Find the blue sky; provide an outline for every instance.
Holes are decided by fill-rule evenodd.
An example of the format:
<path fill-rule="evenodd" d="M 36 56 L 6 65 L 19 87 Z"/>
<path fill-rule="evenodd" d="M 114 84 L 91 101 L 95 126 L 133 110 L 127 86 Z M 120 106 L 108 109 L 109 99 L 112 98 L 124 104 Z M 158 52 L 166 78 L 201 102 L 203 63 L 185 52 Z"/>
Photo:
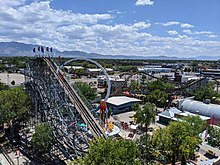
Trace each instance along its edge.
<path fill-rule="evenodd" d="M 106 13 L 113 10 L 121 12 L 126 12 L 120 16 L 115 18 L 114 23 L 131 23 L 136 20 L 143 21 L 150 20 L 154 22 L 164 22 L 176 20 L 182 22 L 187 22 L 195 24 L 199 30 L 204 30 L 204 29 L 217 31 L 220 32 L 220 0 L 212 0 L 208 2 L 207 0 L 155 0 L 153 5 L 149 5 L 137 6 L 135 4 L 135 0 L 65 0 L 65 4 L 62 0 L 52 0 L 51 6 L 57 9 L 71 10 L 74 12 L 95 14 L 98 13 Z M 135 14 L 132 12 L 136 12 Z"/>
<path fill-rule="evenodd" d="M 61 50 L 77 50 L 96 53 L 120 55 L 140 55 L 145 56 L 160 55 L 184 57 L 189 57 L 205 55 L 206 56 L 220 56 L 220 0 L 214 0 L 209 1 L 201 0 L 143 0 L 52 0 L 0 0 L 0 20 L 2 20 L 0 24 L 0 41 L 14 41 L 51 46 Z"/>

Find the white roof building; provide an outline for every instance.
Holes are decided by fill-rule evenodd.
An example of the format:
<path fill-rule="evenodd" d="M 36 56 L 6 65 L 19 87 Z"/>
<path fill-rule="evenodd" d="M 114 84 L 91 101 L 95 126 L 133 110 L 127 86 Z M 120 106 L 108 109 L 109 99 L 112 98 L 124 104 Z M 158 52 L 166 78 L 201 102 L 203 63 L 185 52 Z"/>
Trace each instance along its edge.
<path fill-rule="evenodd" d="M 85 69 L 83 67 L 79 66 L 64 66 L 64 68 L 71 69 L 75 69 L 73 70 L 80 69 Z"/>
<path fill-rule="evenodd" d="M 137 68 L 139 72 L 145 72 L 149 73 L 153 72 L 158 73 L 162 72 L 163 73 L 168 73 L 172 71 L 172 68 L 168 68 L 156 67 L 152 67 L 148 68 Z"/>
<path fill-rule="evenodd" d="M 101 69 L 99 68 L 88 68 L 87 70 L 90 72 L 101 72 Z"/>
<path fill-rule="evenodd" d="M 213 117 L 214 119 L 213 124 L 218 124 L 220 121 L 220 105 L 216 104 L 206 104 L 202 102 L 193 100 L 191 99 L 184 99 L 186 100 L 181 100 L 179 104 L 179 109 L 185 111 L 186 111 L 197 114 L 209 117 Z"/>
<path fill-rule="evenodd" d="M 130 111 L 133 109 L 131 108 L 134 103 L 142 102 L 141 101 L 141 100 L 134 98 L 123 96 L 114 96 L 116 97 L 111 97 L 106 101 L 108 108 L 110 108 L 114 114 Z"/>
<path fill-rule="evenodd" d="M 103 71 L 99 68 L 88 68 L 87 70 L 90 72 L 101 72 Z M 110 68 L 106 68 L 104 69 L 108 72 L 112 72 L 114 70 Z"/>
<path fill-rule="evenodd" d="M 191 113 L 186 111 L 182 111 L 176 108 L 173 107 L 169 109 L 158 114 L 159 118 L 159 121 L 165 124 L 167 124 L 171 121 L 176 121 L 181 120 L 181 117 L 194 116 L 199 116 L 202 120 L 206 121 L 210 120 L 210 117 L 205 116 L 196 114 L 195 113 Z"/>
<path fill-rule="evenodd" d="M 130 103 L 142 102 L 141 101 L 141 100 L 134 98 L 123 96 L 114 96 L 116 97 L 112 97 L 108 98 L 107 102 L 105 102 L 113 105 L 118 106 L 125 104 Z"/>
<path fill-rule="evenodd" d="M 111 81 L 115 81 L 113 82 L 117 81 L 121 81 L 124 82 L 126 80 L 118 77 L 109 77 L 110 82 Z M 106 77 L 104 76 L 100 76 L 99 75 L 98 80 L 102 80 L 105 81 L 106 79 Z"/>
<path fill-rule="evenodd" d="M 187 111 L 193 113 L 198 113 L 205 116 L 211 117 L 213 115 L 219 115 L 220 117 L 220 105 L 214 104 L 206 104 L 202 102 L 193 100 L 191 99 L 187 99 L 180 101 L 179 109 L 180 108 L 182 110 Z"/>

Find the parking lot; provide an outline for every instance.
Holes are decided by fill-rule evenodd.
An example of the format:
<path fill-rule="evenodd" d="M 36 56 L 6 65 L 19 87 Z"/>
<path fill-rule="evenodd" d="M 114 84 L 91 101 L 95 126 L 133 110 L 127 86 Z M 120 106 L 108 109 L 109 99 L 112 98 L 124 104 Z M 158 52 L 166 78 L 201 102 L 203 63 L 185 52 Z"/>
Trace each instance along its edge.
<path fill-rule="evenodd" d="M 10 86 L 12 86 L 11 83 L 14 79 L 15 83 L 15 86 L 18 86 L 25 81 L 24 75 L 23 74 L 15 73 L 10 74 L 6 73 L 0 73 L 0 82 L 4 83 Z"/>

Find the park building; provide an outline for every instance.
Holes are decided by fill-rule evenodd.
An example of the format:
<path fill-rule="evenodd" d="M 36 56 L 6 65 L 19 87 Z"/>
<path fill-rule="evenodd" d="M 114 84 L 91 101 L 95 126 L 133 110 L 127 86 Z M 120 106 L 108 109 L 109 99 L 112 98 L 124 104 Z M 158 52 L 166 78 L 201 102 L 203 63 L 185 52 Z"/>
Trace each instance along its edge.
<path fill-rule="evenodd" d="M 162 67 L 165 68 L 179 69 L 183 68 L 183 64 L 177 63 L 170 63 L 166 64 L 162 64 Z"/>
<path fill-rule="evenodd" d="M 65 69 L 67 69 L 67 73 L 70 73 L 72 69 L 73 70 L 83 70 L 84 68 L 85 67 L 77 66 L 64 66 Z"/>
<path fill-rule="evenodd" d="M 200 79 L 200 77 L 192 75 L 182 75 L 181 78 L 181 83 L 186 83 L 190 81 L 196 81 Z"/>
<path fill-rule="evenodd" d="M 191 113 L 186 111 L 182 111 L 174 107 L 171 108 L 166 110 L 158 114 L 159 118 L 159 122 L 163 124 L 167 125 L 170 123 L 168 122 L 175 121 L 181 120 L 181 118 L 189 116 L 198 116 L 198 115 L 199 114 Z M 205 121 L 208 122 L 210 119 L 211 118 L 206 116 L 200 115 L 199 116 L 200 118 Z"/>
<path fill-rule="evenodd" d="M 220 69 L 205 69 L 201 71 L 201 75 L 208 77 L 220 78 Z"/>
<path fill-rule="evenodd" d="M 220 122 L 220 105 L 214 104 L 212 104 L 208 102 L 204 103 L 199 101 L 196 101 L 190 98 L 186 98 L 188 99 L 179 100 L 178 107 L 178 108 L 173 107 L 165 111 L 158 114 L 159 118 L 159 121 L 162 123 L 167 124 L 171 121 L 173 121 L 180 120 L 182 117 L 190 115 L 196 116 L 194 115 L 199 115 L 201 119 L 206 121 L 210 121 L 211 124 L 218 125 Z"/>
<path fill-rule="evenodd" d="M 132 110 L 132 105 L 136 103 L 140 103 L 141 101 L 141 100 L 134 98 L 123 96 L 116 96 L 114 97 L 110 97 L 106 102 L 108 109 L 111 109 L 113 113 L 113 114 L 117 114 L 130 111 Z"/>
<path fill-rule="evenodd" d="M 151 73 L 155 74 L 153 73 L 169 73 L 173 71 L 173 69 L 171 68 L 163 68 L 160 66 L 153 66 L 155 67 L 151 66 L 150 67 L 138 68 L 139 73 L 140 72 Z"/>
<path fill-rule="evenodd" d="M 87 68 L 85 72 L 88 76 L 94 77 L 98 77 L 98 76 L 103 74 L 101 69 L 99 68 Z M 105 69 L 109 75 L 113 75 L 114 74 L 114 70 L 111 68 L 105 68 Z"/>
<path fill-rule="evenodd" d="M 191 74 L 184 72 L 185 73 L 175 72 L 174 77 L 175 75 L 175 79 L 174 79 L 176 82 L 187 83 L 191 81 L 196 81 L 200 79 L 201 79 L 200 73 L 199 75 L 195 73 Z"/>
<path fill-rule="evenodd" d="M 216 125 L 220 123 L 220 105 L 216 104 L 212 104 L 208 102 L 205 103 L 188 98 L 189 99 L 184 99 L 179 101 L 179 109 L 182 111 L 186 111 L 195 114 L 202 115 L 207 117 L 211 117 L 212 119 L 212 124 L 216 124 Z"/>
<path fill-rule="evenodd" d="M 111 84 L 111 88 L 114 90 L 116 90 L 118 88 L 126 88 L 127 86 L 127 81 L 124 79 L 117 77 L 110 77 L 109 79 Z M 98 87 L 101 88 L 105 88 L 107 85 L 106 77 L 104 76 L 99 76 L 97 80 L 98 82 Z"/>

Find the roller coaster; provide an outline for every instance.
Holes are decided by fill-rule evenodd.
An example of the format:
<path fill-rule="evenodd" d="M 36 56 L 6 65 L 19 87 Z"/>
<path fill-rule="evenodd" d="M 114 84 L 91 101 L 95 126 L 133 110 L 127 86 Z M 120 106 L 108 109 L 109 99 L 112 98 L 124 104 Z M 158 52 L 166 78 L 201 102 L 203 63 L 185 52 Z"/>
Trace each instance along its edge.
<path fill-rule="evenodd" d="M 44 57 L 36 57 L 33 61 L 29 62 L 25 71 L 26 85 L 25 85 L 27 90 L 30 95 L 35 108 L 34 115 L 38 122 L 49 122 L 53 130 L 53 135 L 57 145 L 56 145 L 66 158 L 72 160 L 77 157 L 81 157 L 87 152 L 89 147 L 89 143 L 93 138 L 100 137 L 106 139 L 108 138 L 103 128 L 98 120 L 93 116 L 91 112 L 80 98 L 77 93 L 68 82 L 65 78 L 63 73 L 61 69 L 63 66 L 58 66 L 52 59 Z M 105 101 L 107 100 L 109 95 L 106 95 Z M 104 108 L 106 107 L 105 102 L 103 102 Z M 104 72 L 106 75 L 108 77 L 107 73 Z M 102 111 L 105 113 L 105 110 Z M 110 88 L 110 84 L 108 87 Z"/>

